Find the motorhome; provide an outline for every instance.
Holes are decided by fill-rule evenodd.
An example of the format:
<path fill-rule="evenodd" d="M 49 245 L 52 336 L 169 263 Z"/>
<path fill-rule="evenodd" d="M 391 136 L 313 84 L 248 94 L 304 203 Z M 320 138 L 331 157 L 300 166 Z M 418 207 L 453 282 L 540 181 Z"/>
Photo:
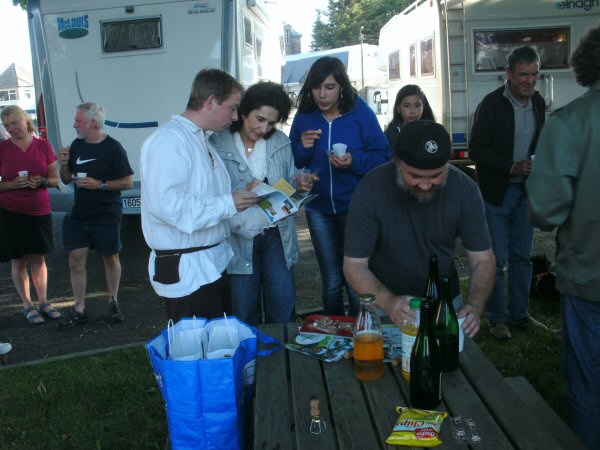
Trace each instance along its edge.
<path fill-rule="evenodd" d="M 283 25 L 267 0 L 104 0 L 100 2 L 81 0 L 28 0 L 29 25 L 37 103 L 39 127 L 56 151 L 69 144 L 76 136 L 72 127 L 76 105 L 90 101 L 103 105 L 106 112 L 105 131 L 123 144 L 135 173 L 133 190 L 123 192 L 124 214 L 139 214 L 141 201 L 140 197 L 139 160 L 141 146 L 145 138 L 174 114 L 183 113 L 194 76 L 202 68 L 220 68 L 229 72 L 246 86 L 262 79 L 279 80 L 284 61 L 283 42 Z M 51 200 L 53 211 L 70 211 L 73 195 L 72 186 L 60 184 L 60 191 L 52 192 Z"/>
<path fill-rule="evenodd" d="M 567 60 L 588 26 L 600 18 L 600 0 L 418 0 L 388 21 L 380 30 L 379 43 L 381 57 L 379 61 L 380 66 L 388 69 L 388 80 L 382 88 L 384 101 L 389 103 L 387 121 L 392 120 L 394 100 L 399 89 L 406 84 L 417 84 L 422 88 L 434 112 L 437 121 L 443 124 L 451 134 L 453 143 L 453 160 L 468 160 L 468 139 L 474 113 L 484 96 L 505 82 L 505 68 L 507 56 L 513 48 L 524 45 L 535 47 L 541 56 L 540 75 L 536 87 L 545 98 L 548 114 L 585 92 L 576 82 Z"/>

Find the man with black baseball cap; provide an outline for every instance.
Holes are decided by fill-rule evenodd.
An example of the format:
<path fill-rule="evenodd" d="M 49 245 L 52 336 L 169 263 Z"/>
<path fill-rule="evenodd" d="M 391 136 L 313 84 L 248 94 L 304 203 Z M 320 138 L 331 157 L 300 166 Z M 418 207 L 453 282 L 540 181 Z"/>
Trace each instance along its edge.
<path fill-rule="evenodd" d="M 450 138 L 443 126 L 431 121 L 416 121 L 404 126 L 394 149 L 394 160 L 369 172 L 357 186 L 352 199 L 346 225 L 346 236 L 344 250 L 344 275 L 358 293 L 374 293 L 377 305 L 385 311 L 396 324 L 401 325 L 410 315 L 409 299 L 423 294 L 427 280 L 429 255 L 437 254 L 440 275 L 451 275 L 452 293 L 459 317 L 466 317 L 463 327 L 466 334 L 474 336 L 480 328 L 480 317 L 494 282 L 495 261 L 487 228 L 482 198 L 476 185 L 470 178 L 448 163 L 451 146 Z M 467 300 L 463 302 L 458 283 L 458 277 L 454 261 L 455 237 L 459 237 L 468 256 L 471 272 L 471 279 Z"/>

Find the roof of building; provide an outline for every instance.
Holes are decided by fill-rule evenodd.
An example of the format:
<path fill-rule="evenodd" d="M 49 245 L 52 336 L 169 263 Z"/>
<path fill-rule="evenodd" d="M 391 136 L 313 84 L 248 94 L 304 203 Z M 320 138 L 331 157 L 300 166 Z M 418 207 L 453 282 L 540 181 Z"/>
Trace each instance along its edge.
<path fill-rule="evenodd" d="M 21 87 L 28 87 L 33 86 L 33 76 L 28 70 L 16 65 L 13 62 L 4 72 L 0 73 L 0 89 L 13 89 Z"/>

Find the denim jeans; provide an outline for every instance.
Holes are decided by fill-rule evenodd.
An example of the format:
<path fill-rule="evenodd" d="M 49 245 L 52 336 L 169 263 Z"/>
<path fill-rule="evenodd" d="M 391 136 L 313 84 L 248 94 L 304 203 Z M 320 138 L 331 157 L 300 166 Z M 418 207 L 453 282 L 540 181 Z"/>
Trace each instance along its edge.
<path fill-rule="evenodd" d="M 278 227 L 273 227 L 254 237 L 252 262 L 253 274 L 228 274 L 229 277 L 234 313 L 239 319 L 251 325 L 255 326 L 262 323 L 264 306 L 265 323 L 286 323 L 294 320 L 296 299 L 295 280 L 293 268 L 288 269 L 285 258 Z"/>
<path fill-rule="evenodd" d="M 343 274 L 343 259 L 344 231 L 347 215 L 331 215 L 311 210 L 306 210 L 306 218 L 319 267 L 322 281 L 322 298 L 324 313 L 328 315 L 345 315 L 343 295 L 343 289 L 345 288 L 349 303 L 348 315 L 355 317 L 358 313 L 360 300 L 357 293 L 346 281 Z"/>
<path fill-rule="evenodd" d="M 563 319 L 562 336 L 563 348 L 562 371 L 567 380 L 566 396 L 570 419 L 572 429 L 590 449 L 600 449 L 600 301 L 593 301 L 578 297 L 561 294 L 562 314 Z"/>
<path fill-rule="evenodd" d="M 533 227 L 528 218 L 527 198 L 524 185 L 516 183 L 509 183 L 504 199 L 500 206 L 495 205 L 485 202 L 486 217 L 496 261 L 496 271 L 495 284 L 487 304 L 487 311 L 489 320 L 498 323 L 506 322 L 508 318 L 516 320 L 522 319 L 528 316 L 529 294 L 532 271 L 532 265 L 530 261 L 533 242 Z M 505 287 L 504 266 L 508 260 L 508 304 L 505 299 Z"/>

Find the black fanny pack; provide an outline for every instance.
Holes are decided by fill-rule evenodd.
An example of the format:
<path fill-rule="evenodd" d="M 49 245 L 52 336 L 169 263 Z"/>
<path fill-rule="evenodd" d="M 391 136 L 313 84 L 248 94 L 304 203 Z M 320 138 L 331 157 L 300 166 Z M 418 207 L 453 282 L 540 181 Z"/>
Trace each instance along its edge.
<path fill-rule="evenodd" d="M 155 273 L 153 277 L 153 281 L 163 284 L 174 284 L 180 282 L 179 269 L 179 265 L 182 254 L 191 253 L 202 251 L 218 246 L 220 243 L 210 245 L 183 249 L 163 250 L 155 250 Z"/>

